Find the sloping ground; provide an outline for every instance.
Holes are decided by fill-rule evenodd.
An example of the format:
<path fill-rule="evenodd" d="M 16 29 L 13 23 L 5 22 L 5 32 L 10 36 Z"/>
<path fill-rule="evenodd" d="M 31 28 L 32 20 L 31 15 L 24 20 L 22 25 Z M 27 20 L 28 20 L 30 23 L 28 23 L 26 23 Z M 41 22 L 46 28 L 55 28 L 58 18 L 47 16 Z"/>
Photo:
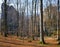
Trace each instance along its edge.
<path fill-rule="evenodd" d="M 35 46 L 30 46 L 18 45 L 8 43 L 0 42 L 0 47 L 33 47 Z"/>
<path fill-rule="evenodd" d="M 0 46 L 5 47 L 40 47 L 34 43 L 36 41 L 31 42 L 33 43 L 28 43 L 28 41 L 26 40 L 21 40 L 16 37 L 10 37 L 6 38 L 4 37 L 0 37 Z"/>
<path fill-rule="evenodd" d="M 57 45 L 58 43 L 57 38 L 47 37 L 45 37 L 45 42 L 51 44 L 53 44 Z"/>
<path fill-rule="evenodd" d="M 45 45 L 41 44 L 43 45 L 39 44 L 39 41 L 37 41 L 28 42 L 28 40 L 22 40 L 18 38 L 15 36 L 9 37 L 11 36 L 7 37 L 0 36 L 0 47 L 60 47 L 60 46 L 56 44 L 59 43 L 55 40 L 57 39 L 49 38 L 45 38 L 45 42 L 48 44 Z"/>

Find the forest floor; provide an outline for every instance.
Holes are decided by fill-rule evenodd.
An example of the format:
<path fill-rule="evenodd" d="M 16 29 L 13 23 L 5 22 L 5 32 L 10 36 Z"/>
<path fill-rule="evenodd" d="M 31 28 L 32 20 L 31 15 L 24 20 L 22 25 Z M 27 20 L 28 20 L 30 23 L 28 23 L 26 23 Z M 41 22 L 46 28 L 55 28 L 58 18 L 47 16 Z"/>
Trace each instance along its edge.
<path fill-rule="evenodd" d="M 6 37 L 0 36 L 0 47 L 60 47 L 60 45 L 58 45 L 58 42 L 55 38 L 45 37 L 45 40 L 46 44 L 41 44 L 40 45 L 39 40 L 35 40 L 31 42 L 27 42 L 29 41 L 26 39 L 22 40 L 24 39 L 20 39 L 20 37 L 12 36 L 13 37 L 10 36 Z"/>

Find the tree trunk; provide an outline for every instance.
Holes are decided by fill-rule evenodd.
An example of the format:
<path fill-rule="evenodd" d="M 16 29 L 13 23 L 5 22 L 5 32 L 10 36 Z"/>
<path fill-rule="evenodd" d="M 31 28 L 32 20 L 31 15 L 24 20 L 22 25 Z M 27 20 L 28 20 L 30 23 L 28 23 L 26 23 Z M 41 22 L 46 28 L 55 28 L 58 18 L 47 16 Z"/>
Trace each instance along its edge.
<path fill-rule="evenodd" d="M 40 4 L 41 2 L 40 6 L 41 10 L 40 8 L 41 13 L 40 20 L 40 43 L 41 43 L 45 44 L 44 39 L 43 27 L 43 0 L 40 0 Z"/>
<path fill-rule="evenodd" d="M 32 0 L 32 17 L 31 15 L 32 20 L 31 18 L 32 24 L 32 36 L 31 36 L 34 41 L 34 34 L 33 36 L 34 28 L 33 17 L 33 8 L 34 0 Z"/>
<path fill-rule="evenodd" d="M 5 19 L 4 24 L 5 22 L 5 27 L 4 36 L 7 37 L 7 30 L 8 32 L 7 25 L 7 3 L 6 5 L 7 1 L 8 0 L 4 0 L 4 6 L 5 10 L 4 8 Z"/>
<path fill-rule="evenodd" d="M 57 2 L 58 7 L 57 10 L 58 8 L 57 17 L 57 36 L 58 42 L 60 39 L 60 32 L 59 29 L 60 31 L 59 26 L 59 8 L 60 10 L 59 6 L 60 8 L 59 4 L 59 0 L 58 0 L 58 4 Z M 60 43 L 60 42 L 59 42 L 59 43 Z"/>
<path fill-rule="evenodd" d="M 19 35 L 19 13 L 17 12 L 17 38 Z M 17 10 L 18 12 L 18 0 L 17 1 Z"/>

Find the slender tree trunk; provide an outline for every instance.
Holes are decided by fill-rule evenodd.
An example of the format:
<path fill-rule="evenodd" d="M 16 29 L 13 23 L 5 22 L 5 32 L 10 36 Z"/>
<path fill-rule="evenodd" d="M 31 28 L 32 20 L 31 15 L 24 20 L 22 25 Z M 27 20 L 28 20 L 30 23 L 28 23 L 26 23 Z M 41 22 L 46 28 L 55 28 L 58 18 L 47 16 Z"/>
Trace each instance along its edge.
<path fill-rule="evenodd" d="M 40 4 L 41 2 L 40 6 L 41 10 L 40 8 L 41 12 L 40 21 L 40 42 L 44 44 L 45 44 L 44 40 L 44 36 L 43 27 L 43 0 L 40 0 Z"/>
<path fill-rule="evenodd" d="M 22 36 L 21 24 L 22 19 L 19 19 L 20 24 L 19 22 L 20 28 L 19 27 L 20 30 L 20 34 L 21 38 Z M 21 0 L 20 1 L 20 17 L 18 18 L 22 17 L 21 14 L 22 16 L 21 7 Z"/>
<path fill-rule="evenodd" d="M 27 1 L 27 34 L 28 36 L 27 37 L 29 38 L 29 23 L 28 12 L 28 0 Z"/>
<path fill-rule="evenodd" d="M 8 32 L 7 25 L 7 0 L 4 0 L 4 9 L 5 19 L 4 23 L 5 21 L 5 27 L 4 36 L 7 37 L 7 30 Z"/>
<path fill-rule="evenodd" d="M 18 8 L 18 0 L 17 1 L 17 12 L 18 10 L 17 15 L 17 38 L 19 35 L 19 15 L 18 11 L 19 13 Z"/>
<path fill-rule="evenodd" d="M 32 37 L 34 41 L 34 34 L 33 36 L 34 32 L 34 24 L 33 17 L 34 19 L 33 14 L 33 8 L 34 0 L 32 0 Z"/>
<path fill-rule="evenodd" d="M 59 25 L 59 0 L 58 1 L 57 6 L 58 6 L 57 10 L 58 8 L 57 13 L 57 39 L 60 40 L 60 36 Z"/>
<path fill-rule="evenodd" d="M 35 34 L 34 36 L 36 37 L 36 32 L 37 32 L 36 28 L 37 30 L 36 25 L 36 16 L 37 18 L 36 13 L 36 6 L 37 0 L 35 0 L 35 20 L 34 18 L 35 24 L 34 22 L 35 26 L 34 24 L 35 28 L 34 26 Z"/>

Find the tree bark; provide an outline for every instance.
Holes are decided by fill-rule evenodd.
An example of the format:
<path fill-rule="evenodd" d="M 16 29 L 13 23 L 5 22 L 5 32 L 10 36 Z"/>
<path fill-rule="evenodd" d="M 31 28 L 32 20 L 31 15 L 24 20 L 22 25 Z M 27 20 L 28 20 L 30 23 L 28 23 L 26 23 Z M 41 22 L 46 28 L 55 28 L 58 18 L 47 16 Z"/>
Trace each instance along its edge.
<path fill-rule="evenodd" d="M 58 1 L 57 6 L 58 6 L 57 10 L 58 8 L 57 13 L 57 36 L 58 42 L 60 39 L 60 32 L 59 29 L 60 31 L 59 26 L 59 8 L 60 10 L 59 6 L 60 8 L 59 4 L 59 0 Z M 59 42 L 59 43 L 60 43 L 60 42 Z"/>
<path fill-rule="evenodd" d="M 40 0 L 40 4 L 41 2 L 40 7 L 41 14 L 40 17 L 40 42 L 44 44 L 45 44 L 44 40 L 44 36 L 43 27 L 43 0 Z"/>
<path fill-rule="evenodd" d="M 7 0 L 4 0 L 4 10 L 5 18 L 4 16 L 5 19 L 4 24 L 5 22 L 5 27 L 4 36 L 7 37 L 7 30 L 8 32 L 7 25 Z"/>

